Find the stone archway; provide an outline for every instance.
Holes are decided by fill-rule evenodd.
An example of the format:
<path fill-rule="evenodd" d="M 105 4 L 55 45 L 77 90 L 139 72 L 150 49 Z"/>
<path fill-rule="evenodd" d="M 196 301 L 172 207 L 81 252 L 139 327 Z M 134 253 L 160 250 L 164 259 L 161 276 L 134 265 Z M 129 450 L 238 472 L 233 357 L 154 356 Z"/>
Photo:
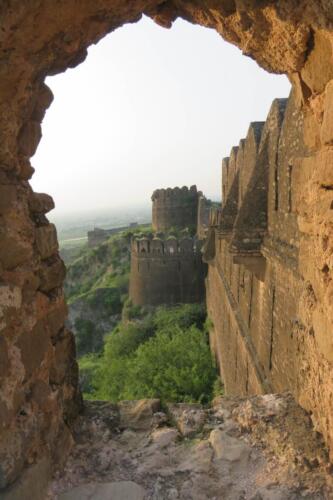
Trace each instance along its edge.
<path fill-rule="evenodd" d="M 331 212 L 333 177 L 331 165 L 333 161 L 333 66 L 332 61 L 333 39 L 333 16 L 329 0 L 299 2 L 295 0 L 165 0 L 136 0 L 132 2 L 109 0 L 58 0 L 40 0 L 6 0 L 0 7 L 0 254 L 0 375 L 1 379 L 0 410 L 1 432 L 0 469 L 0 489 L 5 488 L 16 480 L 28 464 L 53 460 L 59 462 L 71 445 L 71 436 L 68 427 L 80 408 L 74 340 L 65 327 L 66 309 L 62 289 L 64 274 L 63 265 L 59 257 L 55 228 L 44 216 L 54 205 L 50 197 L 33 193 L 28 182 L 34 172 L 29 159 L 34 153 L 41 137 L 40 123 L 53 97 L 43 82 L 45 77 L 75 66 L 84 60 L 87 47 L 126 22 L 137 22 L 144 13 L 166 28 L 178 17 L 214 29 L 269 71 L 287 74 L 292 82 L 297 102 L 304 115 L 304 138 L 311 154 L 298 160 L 298 182 L 300 187 L 296 204 L 299 226 L 302 236 L 300 244 L 300 271 L 304 284 L 300 300 L 300 313 L 305 330 L 301 336 L 311 338 L 306 347 L 312 348 L 311 355 L 319 377 L 311 383 L 311 366 L 299 365 L 298 370 L 303 373 L 307 384 L 296 393 L 300 403 L 313 412 L 316 426 L 324 435 L 327 443 L 332 445 L 332 364 L 333 360 L 332 323 L 332 219 Z"/>

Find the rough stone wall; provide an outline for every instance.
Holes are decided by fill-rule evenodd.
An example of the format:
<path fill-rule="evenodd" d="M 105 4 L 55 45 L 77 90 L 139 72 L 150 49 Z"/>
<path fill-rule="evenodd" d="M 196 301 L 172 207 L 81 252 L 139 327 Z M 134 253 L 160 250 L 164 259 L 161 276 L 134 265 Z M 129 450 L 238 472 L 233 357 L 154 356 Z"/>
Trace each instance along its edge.
<path fill-rule="evenodd" d="M 189 188 L 185 186 L 179 189 L 179 187 L 155 190 L 152 196 L 152 222 L 153 230 L 162 232 L 170 230 L 172 228 L 196 228 L 198 213 L 198 200 L 201 195 L 197 190 L 196 186 L 192 186 Z"/>
<path fill-rule="evenodd" d="M 306 408 L 313 411 L 315 421 L 328 443 L 333 444 L 331 369 L 333 360 L 332 331 L 333 306 L 332 301 L 332 220 L 333 88 L 332 39 L 333 14 L 331 0 L 264 0 L 207 0 L 203 1 L 167 0 L 135 0 L 131 2 L 120 0 L 58 0 L 7 0 L 0 3 L 0 308 L 1 348 L 0 353 L 1 489 L 15 480 L 27 465 L 37 463 L 46 453 L 58 461 L 57 450 L 64 456 L 67 446 L 61 439 L 64 435 L 64 415 L 73 415 L 77 392 L 73 340 L 65 328 L 66 309 L 61 290 L 63 271 L 58 257 L 55 230 L 42 215 L 47 209 L 32 192 L 28 182 L 34 171 L 29 159 L 34 153 L 41 137 L 40 123 L 52 99 L 51 93 L 44 83 L 45 77 L 75 66 L 84 60 L 87 47 L 126 22 L 136 22 L 144 12 L 164 27 L 169 27 L 177 17 L 212 28 L 268 70 L 278 73 L 287 73 L 295 89 L 295 106 L 302 111 L 304 139 L 309 152 L 292 160 L 292 183 L 297 186 L 292 201 L 299 233 L 298 254 L 298 272 L 301 277 L 293 336 L 298 337 L 301 354 L 295 368 L 299 381 L 298 400 Z"/>
<path fill-rule="evenodd" d="M 305 115 L 297 103 L 298 96 L 295 89 L 288 100 L 278 99 L 274 101 L 265 124 L 251 124 L 246 139 L 238 149 L 233 148 L 230 159 L 222 162 L 223 177 L 222 188 L 226 194 L 221 208 L 211 214 L 210 234 L 207 240 L 205 256 L 210 265 L 206 282 L 208 311 L 214 325 L 211 331 L 211 345 L 220 366 L 227 394 L 252 394 L 290 390 L 301 404 L 311 412 L 316 428 L 322 432 L 327 442 L 332 445 L 333 411 L 332 357 L 333 339 L 326 328 L 333 321 L 329 310 L 324 311 L 318 303 L 317 287 L 330 286 L 329 271 L 331 263 L 320 261 L 315 265 L 319 272 L 317 280 L 310 281 L 305 262 L 311 262 L 316 251 L 315 241 L 303 232 L 300 202 L 311 193 L 304 190 L 306 183 L 300 181 L 300 176 L 304 175 L 304 162 L 314 169 L 309 176 L 316 170 L 313 161 L 317 158 L 317 166 L 329 165 L 328 150 L 320 162 L 306 142 Z M 314 210 L 320 212 L 323 218 L 333 201 L 330 191 L 331 181 L 319 181 L 327 199 L 320 199 Z M 328 236 L 323 234 L 322 249 L 328 253 Z M 319 196 L 315 188 L 312 197 Z M 236 178 L 238 189 L 233 189 Z M 311 220 L 309 203 L 307 211 Z M 226 212 L 227 224 L 223 221 Z"/>
<path fill-rule="evenodd" d="M 165 304 L 169 305 L 183 303 L 203 302 L 205 298 L 205 287 L 204 283 L 206 267 L 202 260 L 200 249 L 200 243 L 195 239 L 188 237 L 179 240 L 173 237 L 162 239 L 156 237 L 152 239 L 147 238 L 133 239 L 131 253 L 131 265 L 129 294 L 130 298 L 135 305 L 154 305 Z"/>

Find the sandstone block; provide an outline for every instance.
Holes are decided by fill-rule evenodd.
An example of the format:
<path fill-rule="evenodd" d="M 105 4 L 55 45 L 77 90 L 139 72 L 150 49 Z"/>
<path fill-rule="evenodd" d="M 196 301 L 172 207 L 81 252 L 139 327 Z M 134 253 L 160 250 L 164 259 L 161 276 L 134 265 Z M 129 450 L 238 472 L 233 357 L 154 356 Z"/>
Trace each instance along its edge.
<path fill-rule="evenodd" d="M 3 337 L 0 337 L 0 387 L 1 385 L 1 379 L 5 377 L 8 373 L 9 371 L 10 363 L 8 353 L 8 348 L 7 343 Z"/>
<path fill-rule="evenodd" d="M 166 447 L 172 443 L 174 443 L 179 435 L 178 431 L 176 429 L 172 428 L 164 427 L 165 428 L 158 429 L 153 432 L 151 436 L 153 443 L 157 445 L 157 447 L 162 448 Z"/>
<path fill-rule="evenodd" d="M 36 240 L 37 248 L 40 254 L 42 259 L 45 259 L 53 255 L 58 251 L 58 247 L 57 234 L 54 224 L 49 224 L 49 225 L 36 228 Z"/>
<path fill-rule="evenodd" d="M 0 433 L 5 427 L 9 426 L 14 416 L 14 412 L 8 408 L 7 404 L 0 399 Z"/>
<path fill-rule="evenodd" d="M 7 490 L 0 496 L 1 500 L 44 500 L 45 498 L 48 482 L 51 476 L 51 466 L 48 458 L 42 458 L 40 461 L 26 469 L 26 470 L 18 480 Z"/>
<path fill-rule="evenodd" d="M 12 207 L 16 200 L 17 196 L 17 189 L 15 185 L 11 185 L 7 184 L 8 185 L 0 185 L 0 215 L 2 215 L 8 212 Z"/>
<path fill-rule="evenodd" d="M 74 347 L 74 339 L 72 333 L 65 329 L 63 337 L 58 340 L 54 347 L 54 356 L 53 361 L 50 368 L 50 383 L 53 384 L 60 385 L 64 382 L 65 378 L 70 366 L 69 360 L 73 358 Z"/>
<path fill-rule="evenodd" d="M 42 135 L 40 123 L 36 121 L 31 121 L 23 125 L 19 135 L 18 142 L 19 152 L 24 155 L 28 157 L 33 156 L 36 151 Z"/>
<path fill-rule="evenodd" d="M 50 88 L 44 83 L 40 87 L 40 88 L 34 109 L 31 117 L 33 121 L 41 122 L 43 119 L 46 111 L 52 102 L 54 97 L 52 92 Z"/>
<path fill-rule="evenodd" d="M 41 193 L 32 193 L 29 199 L 29 207 L 32 213 L 43 214 L 45 214 L 54 209 L 55 205 L 53 200 L 52 197 L 47 194 Z"/>
<path fill-rule="evenodd" d="M 50 263 L 43 262 L 41 267 L 40 274 L 40 285 L 39 289 L 44 292 L 48 292 L 53 289 L 57 287 L 61 286 L 64 280 L 66 272 L 65 266 L 62 260 L 58 257 Z"/>
<path fill-rule="evenodd" d="M 323 121 L 321 129 L 321 140 L 323 144 L 333 144 L 333 80 L 331 80 L 327 86 L 326 91 L 324 103 L 324 112 Z"/>
<path fill-rule="evenodd" d="M 225 460 L 230 462 L 247 461 L 249 457 L 250 453 L 250 448 L 247 444 L 240 440 L 230 436 L 224 432 L 219 429 L 214 429 L 210 434 L 209 440 L 214 450 L 216 458 Z"/>
<path fill-rule="evenodd" d="M 64 325 L 67 315 L 67 306 L 65 302 L 63 296 L 62 299 L 57 303 L 53 309 L 48 312 L 46 317 L 46 321 L 50 334 L 51 338 L 56 337 L 59 332 L 63 329 Z"/>
<path fill-rule="evenodd" d="M 330 319 L 327 315 L 327 311 L 316 309 L 313 315 L 313 323 L 315 335 L 316 342 L 319 350 L 326 360 L 333 364 L 333 344 L 332 323 Z"/>
<path fill-rule="evenodd" d="M 0 248 L 0 261 L 4 269 L 12 269 L 30 259 L 32 255 L 32 248 L 29 243 L 25 241 L 21 238 L 19 234 L 12 233 L 6 228 L 0 228 L 0 239 L 1 243 Z"/>
<path fill-rule="evenodd" d="M 44 412 L 50 411 L 50 404 L 49 397 L 51 394 L 51 389 L 49 385 L 42 380 L 37 380 L 32 389 L 32 398 L 38 405 Z"/>
<path fill-rule="evenodd" d="M 20 159 L 20 171 L 19 176 L 21 180 L 29 180 L 32 176 L 35 171 L 35 169 L 31 166 L 30 161 L 26 158 L 25 157 Z"/>
<path fill-rule="evenodd" d="M 168 405 L 168 409 L 178 428 L 181 433 L 184 437 L 191 437 L 193 436 L 202 430 L 206 418 L 204 410 L 200 404 L 194 404 L 180 403 L 178 404 Z"/>
<path fill-rule="evenodd" d="M 43 321 L 39 321 L 31 331 L 24 331 L 19 338 L 15 346 L 20 350 L 21 359 L 25 370 L 25 378 L 28 379 L 35 370 L 39 369 L 42 362 L 46 354 L 46 352 L 50 344 L 49 338 Z"/>
<path fill-rule="evenodd" d="M 151 428 L 154 413 L 160 410 L 160 400 L 156 399 L 143 399 L 145 400 L 129 401 L 123 401 L 119 403 L 120 427 L 124 428 L 128 428 L 138 430 L 147 430 Z"/>
<path fill-rule="evenodd" d="M 307 59 L 307 60 L 301 72 L 302 79 L 311 90 L 314 93 L 319 93 L 323 92 L 328 81 L 330 81 L 333 77 L 332 52 L 332 48 L 331 43 L 327 36 L 326 36 L 317 31 L 314 38 L 314 47 Z"/>
<path fill-rule="evenodd" d="M 118 481 L 120 482 L 104 483 L 91 483 L 82 485 L 60 495 L 58 500 L 89 500 L 93 498 L 95 500 L 144 500 L 146 492 L 140 485 L 131 481 Z"/>

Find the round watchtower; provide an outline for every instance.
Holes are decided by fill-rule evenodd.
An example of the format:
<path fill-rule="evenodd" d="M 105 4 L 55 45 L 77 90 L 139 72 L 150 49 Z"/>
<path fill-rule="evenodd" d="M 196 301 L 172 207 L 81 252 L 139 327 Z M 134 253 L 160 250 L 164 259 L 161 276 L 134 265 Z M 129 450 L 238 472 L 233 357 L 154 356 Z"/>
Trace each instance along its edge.
<path fill-rule="evenodd" d="M 179 239 L 172 236 L 165 239 L 157 237 L 151 238 L 133 238 L 131 249 L 131 265 L 129 294 L 130 298 L 135 305 L 152 305 L 202 302 L 204 298 L 205 287 L 204 285 L 206 266 L 203 262 L 200 247 L 194 238 L 186 237 Z"/>
<path fill-rule="evenodd" d="M 160 189 L 155 190 L 152 196 L 152 225 L 154 231 L 167 231 L 173 228 L 179 228 L 177 229 L 196 227 L 198 210 L 198 201 L 201 193 L 197 191 L 197 187 L 194 185 L 189 188 L 185 186 L 181 188 L 177 187 L 174 188 Z"/>

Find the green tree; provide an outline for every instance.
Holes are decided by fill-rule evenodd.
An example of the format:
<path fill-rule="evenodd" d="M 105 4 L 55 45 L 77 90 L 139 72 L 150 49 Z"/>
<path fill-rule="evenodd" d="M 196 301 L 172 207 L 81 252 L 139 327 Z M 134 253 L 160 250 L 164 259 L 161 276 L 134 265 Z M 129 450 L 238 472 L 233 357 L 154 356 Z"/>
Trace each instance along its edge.
<path fill-rule="evenodd" d="M 210 351 L 205 334 L 192 325 L 187 331 L 178 327 L 173 331 L 160 331 L 155 336 L 138 348 L 128 367 L 127 383 L 123 396 L 127 399 L 136 399 L 148 397 L 157 397 L 167 401 L 202 401 L 206 402 L 211 398 L 213 385 L 216 375 Z"/>

